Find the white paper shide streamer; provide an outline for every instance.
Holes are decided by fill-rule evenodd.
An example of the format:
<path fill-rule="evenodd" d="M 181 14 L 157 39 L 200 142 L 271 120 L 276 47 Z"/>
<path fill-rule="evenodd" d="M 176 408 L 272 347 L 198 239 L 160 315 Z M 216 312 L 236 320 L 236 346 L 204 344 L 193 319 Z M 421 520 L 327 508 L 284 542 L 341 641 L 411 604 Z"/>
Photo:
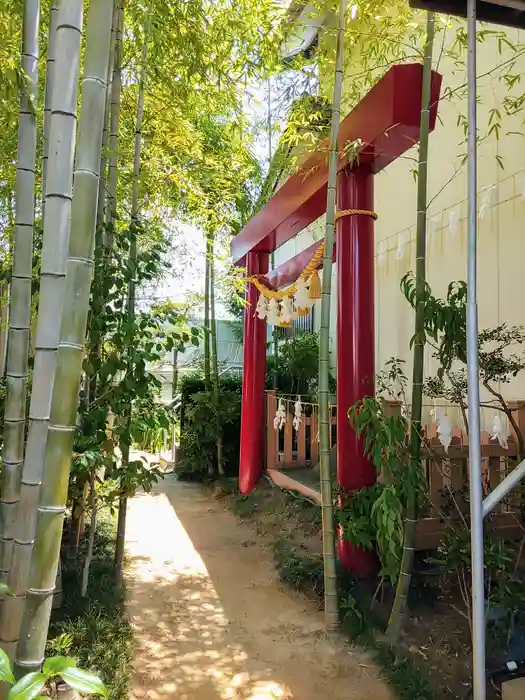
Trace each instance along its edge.
<path fill-rule="evenodd" d="M 452 428 L 450 418 L 445 414 L 438 416 L 436 421 L 437 425 L 437 430 L 438 436 L 440 441 L 443 446 L 445 453 L 448 453 L 448 449 L 452 441 Z"/>
<path fill-rule="evenodd" d="M 431 217 L 428 223 L 428 237 L 429 241 L 433 238 L 434 238 L 437 233 L 439 229 L 439 220 L 437 216 L 433 216 L 435 217 Z"/>
<path fill-rule="evenodd" d="M 263 320 L 267 318 L 268 312 L 268 303 L 263 294 L 259 294 L 259 296 L 255 312 L 259 319 Z"/>
<path fill-rule="evenodd" d="M 448 234 L 451 238 L 457 235 L 459 231 L 461 217 L 459 208 L 456 207 L 450 211 L 448 229 Z"/>
<path fill-rule="evenodd" d="M 303 409 L 301 401 L 300 395 L 294 405 L 294 411 L 293 426 L 295 430 L 299 430 L 299 427 L 303 419 L 302 418 Z"/>
<path fill-rule="evenodd" d="M 500 446 L 504 449 L 508 449 L 508 441 L 509 433 L 503 424 L 500 413 L 495 413 L 494 415 L 492 427 L 491 436 L 490 436 L 492 440 L 497 440 Z"/>
<path fill-rule="evenodd" d="M 309 296 L 309 292 L 306 281 L 300 277 L 296 283 L 296 291 L 294 295 L 294 299 L 295 307 L 300 309 L 307 308 L 313 303 Z"/>
<path fill-rule="evenodd" d="M 282 400 L 283 399 L 279 400 L 278 408 L 275 415 L 273 423 L 275 430 L 281 430 L 284 426 L 286 422 L 286 409 Z"/>
<path fill-rule="evenodd" d="M 378 260 L 379 266 L 384 267 L 385 266 L 387 257 L 385 241 L 383 240 L 382 240 L 379 245 Z"/>
<path fill-rule="evenodd" d="M 496 202 L 496 187 L 492 186 L 483 192 L 480 199 L 480 205 L 478 214 L 480 219 L 483 219 Z"/>
<path fill-rule="evenodd" d="M 405 235 L 402 231 L 402 233 L 398 234 L 398 243 L 396 251 L 396 260 L 400 261 L 401 260 L 403 259 L 405 250 Z"/>

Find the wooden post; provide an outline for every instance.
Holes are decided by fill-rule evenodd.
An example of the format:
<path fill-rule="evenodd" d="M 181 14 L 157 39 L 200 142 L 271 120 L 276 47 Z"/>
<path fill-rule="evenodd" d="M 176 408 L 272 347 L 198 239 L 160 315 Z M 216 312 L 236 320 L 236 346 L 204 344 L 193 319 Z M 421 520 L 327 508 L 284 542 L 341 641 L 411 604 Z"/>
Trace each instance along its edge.
<path fill-rule="evenodd" d="M 292 460 L 292 451 L 293 433 L 292 420 L 291 416 L 288 412 L 289 401 L 285 401 L 287 414 L 286 417 L 286 421 L 284 427 L 284 453 L 283 466 L 287 467 L 291 466 Z"/>
<path fill-rule="evenodd" d="M 274 427 L 273 422 L 277 409 L 277 402 L 276 391 L 266 391 L 266 469 L 274 469 L 278 468 L 278 437 L 277 432 Z"/>
<path fill-rule="evenodd" d="M 297 440 L 297 466 L 303 468 L 306 464 L 306 419 L 303 415 L 303 418 L 299 425 L 296 436 Z"/>
<path fill-rule="evenodd" d="M 515 402 L 508 402 L 509 407 L 513 413 L 513 417 L 517 424 L 523 438 L 525 441 L 525 401 L 517 401 Z M 509 424 L 509 428 L 511 435 L 516 442 L 518 442 L 513 427 Z"/>

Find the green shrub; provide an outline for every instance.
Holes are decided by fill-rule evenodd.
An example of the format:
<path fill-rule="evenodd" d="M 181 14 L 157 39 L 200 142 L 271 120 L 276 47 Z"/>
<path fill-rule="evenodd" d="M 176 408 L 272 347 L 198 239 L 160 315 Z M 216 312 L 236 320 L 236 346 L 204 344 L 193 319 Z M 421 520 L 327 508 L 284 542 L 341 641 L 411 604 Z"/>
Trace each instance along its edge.
<path fill-rule="evenodd" d="M 179 478 L 187 480 L 202 481 L 216 477 L 217 453 L 216 447 L 217 435 L 216 415 L 213 392 L 205 392 L 204 380 L 198 376 L 189 376 L 184 378 L 181 388 L 181 457 L 178 469 Z M 242 378 L 232 375 L 223 375 L 220 379 L 220 402 L 219 407 L 223 440 L 223 453 L 225 476 L 238 476 L 240 437 Z"/>
<path fill-rule="evenodd" d="M 304 396 L 316 395 L 318 388 L 319 342 L 318 334 L 305 332 L 297 335 L 280 344 L 277 358 L 272 355 L 267 358 L 266 386 L 271 389 L 273 385 L 273 376 L 275 364 L 277 373 L 277 387 L 278 391 L 289 394 L 298 394 Z M 330 375 L 330 392 L 335 392 L 335 379 Z"/>

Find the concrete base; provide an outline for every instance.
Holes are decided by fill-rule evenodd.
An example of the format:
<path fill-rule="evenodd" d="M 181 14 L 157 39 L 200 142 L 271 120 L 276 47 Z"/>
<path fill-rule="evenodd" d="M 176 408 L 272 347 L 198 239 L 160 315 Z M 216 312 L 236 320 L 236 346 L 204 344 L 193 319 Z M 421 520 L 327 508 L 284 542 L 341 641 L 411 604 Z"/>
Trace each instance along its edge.
<path fill-rule="evenodd" d="M 525 700 L 525 678 L 518 678 L 511 681 L 507 682 L 502 685 L 502 700 Z"/>

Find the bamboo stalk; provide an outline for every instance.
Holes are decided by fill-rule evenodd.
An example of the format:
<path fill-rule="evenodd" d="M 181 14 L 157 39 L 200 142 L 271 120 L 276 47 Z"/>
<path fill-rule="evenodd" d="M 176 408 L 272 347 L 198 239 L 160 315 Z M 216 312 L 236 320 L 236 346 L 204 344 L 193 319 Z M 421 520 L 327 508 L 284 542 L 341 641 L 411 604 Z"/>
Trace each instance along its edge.
<path fill-rule="evenodd" d="M 110 109 L 109 159 L 108 166 L 108 190 L 107 221 L 108 225 L 115 225 L 117 214 L 118 156 L 122 85 L 122 65 L 125 0 L 120 0 L 117 12 L 117 30 L 115 40 L 114 62 L 111 86 Z M 107 234 L 107 247 L 111 249 L 112 239 L 112 234 L 110 230 Z"/>
<path fill-rule="evenodd" d="M 95 251 L 95 263 L 102 262 L 108 263 L 104 246 L 104 226 L 106 219 L 106 205 L 108 162 L 109 130 L 109 122 L 111 106 L 111 90 L 118 20 L 119 14 L 117 5 L 113 2 L 113 9 L 107 82 L 103 133 L 102 140 L 100 170 L 100 177 L 97 208 L 97 221 Z M 102 331 L 94 328 L 92 323 L 88 321 L 89 335 L 88 344 L 90 356 L 89 361 L 89 366 L 94 368 L 101 354 Z M 105 300 L 100 288 L 100 284 L 103 273 L 96 263 L 95 276 L 95 287 L 98 295 L 93 300 L 91 312 L 103 317 L 105 313 Z M 89 409 L 90 404 L 97 399 L 98 383 L 97 372 L 90 373 L 86 372 L 86 405 Z"/>
<path fill-rule="evenodd" d="M 49 155 L 49 146 L 51 106 L 53 83 L 53 78 L 56 54 L 56 32 L 58 17 L 59 5 L 58 0 L 54 0 L 50 10 L 48 34 L 48 38 L 46 62 L 46 74 L 44 104 L 43 150 L 42 163 L 42 221 L 44 220 L 45 210 L 45 193 L 47 177 L 47 170 Z"/>
<path fill-rule="evenodd" d="M 71 208 L 72 173 L 76 131 L 76 116 L 77 94 L 73 87 L 78 81 L 82 18 L 82 7 L 73 2 L 60 5 L 56 23 L 54 79 L 61 87 L 52 91 L 51 113 L 49 117 L 49 155 L 47 170 L 43 243 L 33 379 L 29 416 L 29 425 L 26 450 L 22 473 L 19 511 L 13 528 L 14 544 L 12 569 L 7 580 L 14 595 L 6 599 L 1 611 L 0 626 L 3 647 L 10 656 L 14 655 L 19 634 L 28 578 L 31 555 L 36 528 L 36 517 L 43 466 L 60 327 L 61 305 L 63 299 L 66 259 L 69 236 L 69 220 Z M 74 77 L 72 82 L 59 77 L 67 75 Z M 72 86 L 70 90 L 63 89 L 64 83 Z"/>
<path fill-rule="evenodd" d="M 5 377 L 7 352 L 7 337 L 9 322 L 9 285 L 7 281 L 2 281 L 0 284 L 0 374 L 2 379 Z"/>
<path fill-rule="evenodd" d="M 73 444 L 76 428 L 78 400 L 90 290 L 98 192 L 100 159 L 110 38 L 112 3 L 105 0 L 91 0 L 88 14 L 81 110 L 75 166 L 74 188 L 71 207 L 69 246 L 60 334 L 41 487 L 39 493 L 36 532 L 31 554 L 27 594 L 17 650 L 15 667 L 18 675 L 38 670 L 43 660 L 59 558 Z M 61 115 L 63 127 L 73 132 L 74 141 L 83 5 L 82 0 L 68 0 L 60 5 L 55 81 L 62 88 L 54 90 L 52 119 Z M 48 193 L 51 193 L 51 174 L 60 171 L 68 174 L 73 168 L 74 148 L 70 147 L 60 159 L 54 148 L 50 148 Z M 51 227 L 55 222 L 48 194 L 46 205 L 46 223 Z M 70 173 L 66 178 L 68 185 L 71 181 Z M 66 198 L 72 198 L 70 189 Z"/>
<path fill-rule="evenodd" d="M 32 262 L 35 213 L 35 176 L 37 132 L 35 106 L 38 90 L 38 75 L 40 4 L 39 0 L 25 0 L 23 22 L 22 57 L 22 67 L 27 75 L 27 87 L 21 91 L 16 176 L 16 206 L 8 338 L 6 377 L 6 395 L 4 421 L 4 440 L 2 456 L 3 465 L 0 489 L 0 580 L 6 580 L 12 559 L 14 528 L 20 497 L 22 467 L 23 463 L 26 419 L 26 401 L 31 313 Z"/>
<path fill-rule="evenodd" d="M 97 210 L 97 221 L 98 227 L 102 227 L 105 219 L 105 208 L 108 171 L 108 154 L 107 154 L 109 143 L 109 124 L 111 109 L 111 102 L 113 79 L 113 69 L 115 57 L 119 15 L 119 8 L 115 6 L 113 12 L 110 44 L 109 63 L 106 92 L 106 98 L 101 153 L 100 176 Z M 101 233 L 97 227 L 97 234 Z"/>
<path fill-rule="evenodd" d="M 215 275 L 214 252 L 214 236 L 209 236 L 210 246 L 209 275 L 210 297 L 210 325 L 211 347 L 211 363 L 213 390 L 215 409 L 217 438 L 216 436 L 217 456 L 217 471 L 220 476 L 224 476 L 223 441 L 222 424 L 220 412 L 220 391 L 218 363 L 217 328 L 215 310 Z"/>
<path fill-rule="evenodd" d="M 336 565 L 335 536 L 330 458 L 330 442 L 331 422 L 329 400 L 329 349 L 331 286 L 333 258 L 333 247 L 335 226 L 338 147 L 343 76 L 344 42 L 347 0 L 340 0 L 337 37 L 336 60 L 332 108 L 325 235 L 323 264 L 319 359 L 319 436 L 320 476 L 324 572 L 324 590 L 325 624 L 329 631 L 335 631 L 339 625 L 338 595 Z"/>
<path fill-rule="evenodd" d="M 83 569 L 81 592 L 82 597 L 86 597 L 88 588 L 90 567 L 93 559 L 93 551 L 97 522 L 98 509 L 96 497 L 96 470 L 93 470 L 90 476 L 90 488 L 91 514 L 90 527 L 87 551 Z"/>
<path fill-rule="evenodd" d="M 140 207 L 139 198 L 142 138 L 142 128 L 144 112 L 145 83 L 148 54 L 148 31 L 146 31 L 144 39 L 138 101 L 135 133 L 134 156 L 134 168 L 132 188 L 131 235 L 131 241 L 129 259 L 129 267 L 135 271 L 137 256 L 137 232 L 139 223 Z M 120 497 L 119 504 L 115 557 L 116 576 L 118 581 L 122 581 L 125 543 L 125 532 L 127 509 L 127 496 L 124 492 Z M 136 286 L 134 276 L 128 282 L 128 298 L 127 305 L 129 334 L 126 345 L 129 349 L 128 354 L 128 371 L 133 372 L 133 361 L 131 357 L 131 349 L 133 345 L 133 327 L 135 319 L 135 300 Z M 124 466 L 129 463 L 130 453 L 130 443 L 122 445 L 122 458 Z M 132 402 L 130 402 L 127 416 L 128 434 L 132 418 Z"/>
<path fill-rule="evenodd" d="M 140 209 L 139 199 L 140 187 L 141 154 L 142 146 L 142 129 L 144 113 L 145 85 L 148 56 L 148 43 L 149 27 L 146 27 L 142 52 L 141 65 L 141 71 L 139 83 L 139 93 L 137 105 L 137 110 L 134 149 L 134 167 L 132 187 L 131 208 L 131 214 L 132 224 L 137 225 L 139 221 Z"/>
<path fill-rule="evenodd" d="M 416 483 L 421 466 L 421 428 L 424 372 L 424 304 L 417 301 L 415 316 L 415 336 L 413 362 L 410 444 L 410 475 L 405 516 L 403 550 L 396 593 L 387 628 L 386 637 L 391 643 L 397 640 L 403 625 L 412 575 L 418 504 Z M 428 157 L 430 100 L 432 69 L 432 58 L 435 29 L 435 16 L 430 11 L 427 15 L 427 29 L 423 67 L 421 105 L 419 154 L 418 161 L 416 254 L 416 298 L 421 297 L 426 280 L 426 245 Z"/>
<path fill-rule="evenodd" d="M 210 255 L 211 257 L 209 236 L 206 232 L 205 243 L 205 280 L 204 303 L 204 339 L 204 371 L 205 387 L 206 391 L 211 391 L 211 360 L 210 337 Z"/>
<path fill-rule="evenodd" d="M 270 177 L 272 161 L 272 117 L 271 106 L 272 108 L 271 78 L 268 78 L 268 113 L 267 117 L 268 139 L 268 181 Z M 278 388 L 278 355 L 279 347 L 277 327 L 273 327 L 272 332 L 273 363 L 272 378 L 272 387 L 275 392 Z M 275 270 L 275 254 L 272 250 L 271 257 L 271 269 Z"/>

